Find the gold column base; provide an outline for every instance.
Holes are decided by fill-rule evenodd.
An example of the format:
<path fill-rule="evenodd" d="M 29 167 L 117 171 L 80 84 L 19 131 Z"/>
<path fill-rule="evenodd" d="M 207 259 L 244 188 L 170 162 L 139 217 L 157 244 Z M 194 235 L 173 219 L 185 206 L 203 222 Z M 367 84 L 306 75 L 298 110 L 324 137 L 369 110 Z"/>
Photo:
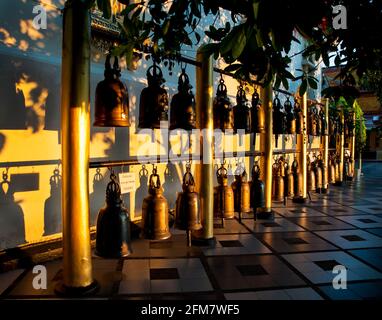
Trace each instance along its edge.
<path fill-rule="evenodd" d="M 62 281 L 58 282 L 54 290 L 55 292 L 58 296 L 67 297 L 79 297 L 92 296 L 99 291 L 100 286 L 96 280 L 94 280 L 89 286 L 83 287 L 69 287 L 65 285 Z"/>
<path fill-rule="evenodd" d="M 262 220 L 273 220 L 274 218 L 274 212 L 272 209 L 268 208 L 257 208 L 255 215 L 254 213 L 254 218 Z"/>

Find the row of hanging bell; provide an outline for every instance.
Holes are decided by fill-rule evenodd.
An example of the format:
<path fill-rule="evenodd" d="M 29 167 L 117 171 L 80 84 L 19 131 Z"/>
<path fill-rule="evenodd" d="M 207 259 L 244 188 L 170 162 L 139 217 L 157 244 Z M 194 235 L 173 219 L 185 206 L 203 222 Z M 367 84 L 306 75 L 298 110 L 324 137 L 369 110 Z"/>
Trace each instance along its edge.
<path fill-rule="evenodd" d="M 149 179 L 148 196 L 144 198 L 142 206 L 142 237 L 147 239 L 158 240 L 164 240 L 170 238 L 171 234 L 169 228 L 169 216 L 168 203 L 166 199 L 163 194 L 163 188 L 162 188 L 159 175 L 157 174 L 157 170 L 155 167 Z"/>
<path fill-rule="evenodd" d="M 96 254 L 102 257 L 111 258 L 123 257 L 132 253 L 131 239 L 130 218 L 128 211 L 124 206 L 121 197 L 121 190 L 114 173 L 112 172 L 110 176 L 110 181 L 107 186 L 106 193 L 106 204 L 104 208 L 100 209 L 97 219 L 96 246 Z"/>
<path fill-rule="evenodd" d="M 218 168 L 216 175 L 217 176 L 218 186 L 214 188 L 214 212 L 216 217 L 222 219 L 229 219 L 234 218 L 234 195 L 232 187 L 228 183 L 228 172 L 223 163 L 220 168 Z"/>
<path fill-rule="evenodd" d="M 119 66 L 117 56 L 114 60 L 113 69 L 111 66 L 111 55 L 107 55 L 105 63 L 104 77 L 106 78 L 97 84 L 95 98 L 95 117 L 94 126 L 103 127 L 130 127 L 129 116 L 129 100 L 127 86 L 120 80 L 121 74 L 121 70 Z"/>
<path fill-rule="evenodd" d="M 177 129 L 183 129 L 188 131 L 196 128 L 195 98 L 191 90 L 192 88 L 189 78 L 184 68 L 183 68 L 178 80 L 178 92 L 173 97 L 171 101 L 170 108 L 170 130 Z"/>
<path fill-rule="evenodd" d="M 152 129 L 159 129 L 161 126 L 161 122 L 167 122 L 168 120 L 169 99 L 167 91 L 163 88 L 164 80 L 162 71 L 158 65 L 154 63 L 151 67 L 149 67 L 146 73 L 147 77 L 148 86 L 142 90 L 140 97 L 139 110 L 139 128 L 143 129 L 147 128 Z M 176 114 L 178 110 L 174 113 Z"/>
<path fill-rule="evenodd" d="M 239 164 L 235 171 L 235 181 L 231 185 L 234 195 L 234 210 L 240 214 L 243 213 L 248 213 L 251 211 L 250 198 L 250 185 L 247 178 L 247 174 L 245 168 L 242 164 Z"/>
<path fill-rule="evenodd" d="M 257 210 L 257 208 L 263 208 L 265 205 L 265 187 L 264 183 L 260 178 L 260 167 L 257 161 L 256 161 L 252 169 L 252 181 L 250 187 L 250 203 L 251 209 L 252 207 L 255 214 Z"/>
<path fill-rule="evenodd" d="M 316 107 L 314 107 L 310 109 L 308 116 L 308 127 L 307 131 L 308 135 L 315 136 L 324 136 L 328 135 L 328 125 L 326 119 L 325 113 L 321 108 L 320 112 Z"/>
<path fill-rule="evenodd" d="M 200 204 L 200 199 L 198 194 L 195 190 L 195 184 L 194 179 L 191 173 L 191 168 L 188 164 L 186 167 L 186 172 L 183 177 L 182 192 L 178 193 L 176 204 L 176 211 L 175 225 L 178 229 L 182 230 L 186 230 L 187 234 L 187 240 L 188 246 L 191 246 L 191 232 L 196 231 L 202 229 L 201 219 Z"/>

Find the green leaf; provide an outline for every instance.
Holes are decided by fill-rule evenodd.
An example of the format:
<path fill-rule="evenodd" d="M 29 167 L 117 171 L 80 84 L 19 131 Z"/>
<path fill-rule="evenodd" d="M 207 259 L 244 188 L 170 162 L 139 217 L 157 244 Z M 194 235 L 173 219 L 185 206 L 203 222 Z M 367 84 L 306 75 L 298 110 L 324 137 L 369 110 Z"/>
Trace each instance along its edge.
<path fill-rule="evenodd" d="M 299 95 L 302 97 L 305 93 L 306 92 L 308 83 L 306 79 L 303 79 L 300 86 L 299 91 Z"/>
<path fill-rule="evenodd" d="M 236 40 L 232 48 L 232 57 L 235 59 L 237 59 L 242 53 L 246 45 L 247 41 L 245 30 L 244 26 L 243 28 L 240 28 L 240 31 L 235 40 Z"/>

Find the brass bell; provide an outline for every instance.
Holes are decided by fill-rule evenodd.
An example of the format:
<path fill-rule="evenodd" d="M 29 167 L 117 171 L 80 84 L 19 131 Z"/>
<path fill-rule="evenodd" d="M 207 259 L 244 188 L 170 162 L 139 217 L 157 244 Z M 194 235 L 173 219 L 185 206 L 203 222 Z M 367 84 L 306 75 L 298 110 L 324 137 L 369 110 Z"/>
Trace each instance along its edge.
<path fill-rule="evenodd" d="M 296 122 L 296 134 L 303 134 L 304 124 L 304 117 L 303 112 L 300 105 L 296 100 L 294 106 L 294 111 Z"/>
<path fill-rule="evenodd" d="M 217 186 L 216 191 L 214 210 L 218 218 L 226 219 L 234 218 L 234 196 L 232 188 L 228 183 L 228 172 L 223 163 L 222 165 L 217 171 L 217 180 L 219 185 Z"/>
<path fill-rule="evenodd" d="M 316 191 L 316 177 L 313 165 L 312 164 L 308 158 L 308 162 L 307 175 L 308 175 L 307 180 L 307 190 L 310 191 Z"/>
<path fill-rule="evenodd" d="M 236 212 L 241 213 L 248 213 L 251 211 L 250 202 L 250 186 L 247 180 L 247 174 L 243 165 L 241 164 L 236 167 L 235 173 L 235 181 L 231 184 L 234 195 L 234 207 Z"/>
<path fill-rule="evenodd" d="M 294 178 L 294 197 L 297 198 L 301 198 L 303 195 L 303 175 L 299 167 L 296 157 L 294 157 L 294 161 L 292 163 L 292 170 Z"/>
<path fill-rule="evenodd" d="M 113 68 L 112 69 L 110 61 L 111 57 L 109 54 L 106 59 L 104 75 L 105 79 L 98 83 L 96 88 L 95 107 L 95 117 L 94 126 L 103 127 L 130 127 L 129 118 L 129 101 L 127 88 L 124 83 L 120 80 L 121 72 L 118 62 L 118 58 L 115 57 Z"/>
<path fill-rule="evenodd" d="M 178 229 L 183 230 L 200 230 L 202 227 L 201 223 L 200 208 L 200 203 L 199 196 L 197 192 L 195 192 L 195 184 L 194 179 L 191 173 L 191 169 L 188 165 L 186 168 L 186 172 L 183 177 L 182 192 L 178 193 L 176 204 L 176 217 L 175 224 Z"/>
<path fill-rule="evenodd" d="M 96 246 L 96 254 L 102 257 L 111 258 L 123 257 L 132 253 L 131 243 L 130 222 L 130 218 L 127 209 L 123 206 L 123 202 L 121 198 L 121 190 L 114 173 L 112 172 L 110 177 L 111 181 L 108 183 L 106 191 L 106 206 L 100 210 L 97 219 Z"/>
<path fill-rule="evenodd" d="M 252 132 L 257 133 L 265 133 L 265 114 L 264 109 L 260 102 L 260 97 L 257 91 L 258 90 L 255 90 L 252 96 L 252 105 L 251 112 L 252 110 L 251 116 L 252 128 Z"/>
<path fill-rule="evenodd" d="M 292 110 L 292 104 L 289 99 L 289 97 L 288 97 L 284 105 L 284 108 L 286 112 L 286 130 L 287 134 L 295 134 L 296 132 L 296 119 L 295 114 Z"/>
<path fill-rule="evenodd" d="M 294 176 L 292 170 L 292 168 L 290 167 L 288 162 L 286 161 L 284 164 L 285 171 L 284 182 L 284 196 L 292 198 L 294 195 Z"/>
<path fill-rule="evenodd" d="M 282 110 L 281 108 L 282 108 L 280 100 L 277 95 L 276 96 L 273 102 L 273 132 L 276 136 L 275 146 L 278 147 L 278 135 L 287 133 L 286 132 L 286 121 L 285 114 Z"/>
<path fill-rule="evenodd" d="M 273 165 L 273 181 L 272 179 L 273 185 L 273 200 L 276 201 L 280 202 L 284 200 L 284 180 L 282 175 L 281 174 L 281 165 L 279 161 L 279 163 L 275 162 Z"/>
<path fill-rule="evenodd" d="M 227 130 L 234 130 L 234 119 L 233 108 L 229 98 L 227 94 L 227 88 L 224 82 L 224 80 L 221 75 L 221 78 L 219 84 L 217 88 L 216 96 L 213 103 L 213 108 L 214 128 L 222 130 L 222 131 Z"/>
<path fill-rule="evenodd" d="M 139 128 L 143 129 L 144 128 L 159 129 L 161 121 L 168 122 L 168 93 L 162 86 L 165 81 L 161 69 L 155 64 L 147 70 L 148 87 L 144 88 L 141 93 L 140 97 L 139 112 Z"/>
<path fill-rule="evenodd" d="M 143 200 L 142 211 L 142 236 L 147 239 L 160 240 L 164 240 L 170 238 L 171 234 L 169 230 L 169 216 L 168 204 L 166 199 L 163 195 L 163 188 L 162 188 L 159 175 L 157 173 L 157 169 L 154 167 L 153 172 L 150 176 L 149 181 L 149 195 Z"/>
<path fill-rule="evenodd" d="M 252 182 L 250 188 L 251 201 L 250 202 L 252 207 L 254 211 L 255 214 L 258 208 L 263 208 L 265 205 L 265 187 L 263 181 L 260 180 L 260 167 L 256 161 L 252 169 Z"/>
<path fill-rule="evenodd" d="M 251 131 L 251 110 L 248 104 L 248 101 L 246 97 L 246 93 L 242 85 L 240 85 L 237 94 L 236 98 L 237 104 L 233 109 L 234 117 L 234 130 L 236 134 L 239 130 L 244 130 L 245 133 L 250 133 Z"/>
<path fill-rule="evenodd" d="M 192 88 L 189 78 L 184 69 L 183 68 L 178 80 L 178 92 L 173 96 L 170 107 L 170 130 L 177 129 L 191 130 L 196 128 L 195 98 L 191 90 Z"/>

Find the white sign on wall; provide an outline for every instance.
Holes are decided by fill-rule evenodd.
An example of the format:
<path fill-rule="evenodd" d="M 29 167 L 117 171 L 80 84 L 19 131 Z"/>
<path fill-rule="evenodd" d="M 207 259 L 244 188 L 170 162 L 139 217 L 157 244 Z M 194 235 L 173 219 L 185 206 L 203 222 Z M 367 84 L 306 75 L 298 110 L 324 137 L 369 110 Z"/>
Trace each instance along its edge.
<path fill-rule="evenodd" d="M 133 172 L 130 172 L 126 173 L 119 173 L 119 181 L 122 195 L 130 192 L 135 191 L 135 173 Z"/>

